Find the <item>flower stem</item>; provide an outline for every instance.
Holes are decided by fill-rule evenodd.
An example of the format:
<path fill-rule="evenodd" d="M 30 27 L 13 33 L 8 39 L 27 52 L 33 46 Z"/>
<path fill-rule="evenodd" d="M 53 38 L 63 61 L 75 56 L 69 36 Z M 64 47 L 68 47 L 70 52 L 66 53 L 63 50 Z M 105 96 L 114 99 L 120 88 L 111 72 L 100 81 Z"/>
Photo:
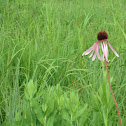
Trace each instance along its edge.
<path fill-rule="evenodd" d="M 108 69 L 107 61 L 105 59 L 105 65 L 107 72 L 107 76 L 109 84 L 109 89 L 110 87 L 111 94 L 114 100 L 117 110 L 120 123 L 121 126 L 122 126 L 121 118 L 120 115 L 118 105 L 115 98 L 113 93 L 112 90 L 110 82 Z"/>

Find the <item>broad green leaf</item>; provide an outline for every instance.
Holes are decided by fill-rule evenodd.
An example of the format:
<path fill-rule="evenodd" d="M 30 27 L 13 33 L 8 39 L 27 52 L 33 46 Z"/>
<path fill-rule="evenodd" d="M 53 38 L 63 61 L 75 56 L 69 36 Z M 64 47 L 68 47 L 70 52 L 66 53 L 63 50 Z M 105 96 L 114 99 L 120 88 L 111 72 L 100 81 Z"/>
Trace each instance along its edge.
<path fill-rule="evenodd" d="M 29 84 L 28 82 L 28 86 L 27 89 L 28 87 L 28 92 L 31 100 L 31 98 L 32 98 L 36 91 L 36 87 L 34 85 L 33 80 L 30 80 Z"/>
<path fill-rule="evenodd" d="M 23 102 L 23 106 L 22 110 L 23 108 L 23 113 L 24 123 L 28 125 L 29 123 L 29 126 L 32 120 L 35 121 L 35 120 L 32 110 L 31 112 L 31 108 L 29 102 L 30 101 L 24 100 Z"/>
<path fill-rule="evenodd" d="M 36 97 L 35 98 L 37 99 L 42 96 L 43 92 L 42 89 L 38 89 L 40 90 L 36 92 Z"/>
<path fill-rule="evenodd" d="M 98 95 L 97 97 L 96 94 L 92 92 L 91 91 L 91 95 L 90 99 L 92 106 L 96 109 L 94 110 L 99 110 L 100 103 L 98 99 Z"/>
<path fill-rule="evenodd" d="M 88 104 L 85 104 L 84 107 L 73 115 L 72 121 L 74 121 L 84 113 L 84 111 L 86 111 Z"/>
<path fill-rule="evenodd" d="M 92 122 L 93 120 L 93 125 L 96 126 L 103 126 L 104 125 L 102 120 L 102 116 L 99 112 L 93 111 L 93 118 Z"/>
<path fill-rule="evenodd" d="M 108 121 L 108 111 L 105 106 L 101 106 L 101 108 L 103 116 L 104 121 L 104 125 L 107 126 L 107 121 L 108 123 L 107 119 Z"/>
<path fill-rule="evenodd" d="M 38 101 L 34 98 L 31 100 L 33 109 L 37 117 L 37 119 L 42 123 L 40 124 L 44 124 L 43 121 L 44 123 L 43 118 L 43 117 L 41 109 L 39 106 L 39 105 Z"/>
<path fill-rule="evenodd" d="M 25 96 L 27 100 L 31 100 L 30 99 L 26 86 L 24 91 L 25 95 Z"/>
<path fill-rule="evenodd" d="M 70 121 L 70 117 L 69 113 L 65 110 L 63 110 L 62 113 L 62 118 L 68 121 L 69 123 Z"/>
<path fill-rule="evenodd" d="M 53 126 L 54 124 L 54 120 L 56 112 L 56 111 L 52 113 L 54 114 L 51 114 L 51 117 L 50 115 L 47 121 L 47 126 Z"/>
<path fill-rule="evenodd" d="M 58 104 L 58 109 L 61 110 L 64 108 L 64 99 L 63 94 L 58 100 L 57 98 Z"/>
<path fill-rule="evenodd" d="M 47 109 L 47 104 L 45 103 L 43 103 L 42 105 L 42 109 L 45 113 Z"/>
<path fill-rule="evenodd" d="M 62 90 L 59 84 L 56 86 L 56 94 L 59 98 L 62 94 Z"/>

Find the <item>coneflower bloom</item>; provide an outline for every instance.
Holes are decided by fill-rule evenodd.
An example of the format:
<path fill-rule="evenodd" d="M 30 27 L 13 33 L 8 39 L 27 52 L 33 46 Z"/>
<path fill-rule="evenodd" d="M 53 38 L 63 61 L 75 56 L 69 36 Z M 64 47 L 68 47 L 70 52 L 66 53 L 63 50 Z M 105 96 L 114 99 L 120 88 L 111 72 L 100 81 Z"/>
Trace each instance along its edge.
<path fill-rule="evenodd" d="M 119 56 L 117 53 L 110 44 L 107 40 L 108 38 L 108 34 L 103 30 L 102 30 L 98 33 L 97 37 L 98 41 L 96 41 L 96 43 L 82 54 L 82 56 L 87 55 L 91 52 L 92 52 L 90 56 L 88 57 L 92 57 L 93 55 L 92 61 L 94 61 L 96 57 L 97 56 L 100 61 L 102 61 L 107 60 L 105 61 L 109 62 L 108 57 L 108 52 L 109 54 L 108 49 L 107 43 L 108 44 L 110 48 L 118 58 Z M 101 48 L 103 53 L 103 57 L 101 58 L 99 54 L 99 50 L 101 44 Z M 95 54 L 94 52 L 95 50 Z"/>

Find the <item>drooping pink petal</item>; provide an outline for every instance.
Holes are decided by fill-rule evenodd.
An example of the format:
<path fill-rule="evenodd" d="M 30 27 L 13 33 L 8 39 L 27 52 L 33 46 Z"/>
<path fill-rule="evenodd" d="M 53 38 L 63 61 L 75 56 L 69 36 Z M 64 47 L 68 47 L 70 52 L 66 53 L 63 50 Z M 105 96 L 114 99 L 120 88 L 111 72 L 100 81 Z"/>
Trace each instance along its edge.
<path fill-rule="evenodd" d="M 105 55 L 104 54 L 104 43 L 102 41 L 101 46 L 103 54 L 103 59 Z"/>
<path fill-rule="evenodd" d="M 90 56 L 89 57 L 89 58 L 92 57 L 93 54 L 95 50 L 96 49 L 92 50 L 92 52 Z"/>
<path fill-rule="evenodd" d="M 108 59 L 108 55 L 109 53 L 107 43 L 106 44 L 106 56 Z"/>
<path fill-rule="evenodd" d="M 104 53 L 106 61 L 108 62 L 108 47 L 106 41 L 104 43 Z"/>
<path fill-rule="evenodd" d="M 93 50 L 95 49 L 98 43 L 98 40 L 95 44 L 83 53 L 82 56 L 87 55 Z"/>
<path fill-rule="evenodd" d="M 108 47 L 106 43 L 105 53 L 106 51 L 106 56 L 105 57 L 107 62 L 109 62 L 108 57 Z"/>
<path fill-rule="evenodd" d="M 97 56 L 100 61 L 105 61 L 100 57 L 99 52 L 100 42 L 98 42 L 98 45 L 97 43 L 95 54 L 93 56 L 92 61 L 94 61 L 96 57 Z M 93 51 L 94 53 L 94 50 Z M 92 54 L 91 53 L 91 55 L 92 55 Z"/>
<path fill-rule="evenodd" d="M 95 54 L 93 56 L 92 61 L 94 61 L 96 57 L 97 53 L 97 51 L 95 51 Z"/>
<path fill-rule="evenodd" d="M 99 47 L 99 43 L 98 41 L 96 48 L 95 54 L 93 56 L 92 60 L 93 62 L 98 54 Z"/>
<path fill-rule="evenodd" d="M 115 54 L 118 58 L 119 56 L 117 53 L 110 44 L 108 41 L 108 44 L 111 49 Z"/>
<path fill-rule="evenodd" d="M 98 45 L 96 49 L 97 53 L 97 56 L 100 61 L 104 61 L 105 60 L 101 58 L 99 54 L 99 50 L 100 44 L 99 42 Z"/>
<path fill-rule="evenodd" d="M 103 54 L 103 59 L 104 57 L 106 61 L 109 62 L 108 57 L 108 47 L 106 41 L 102 41 L 101 46 Z"/>

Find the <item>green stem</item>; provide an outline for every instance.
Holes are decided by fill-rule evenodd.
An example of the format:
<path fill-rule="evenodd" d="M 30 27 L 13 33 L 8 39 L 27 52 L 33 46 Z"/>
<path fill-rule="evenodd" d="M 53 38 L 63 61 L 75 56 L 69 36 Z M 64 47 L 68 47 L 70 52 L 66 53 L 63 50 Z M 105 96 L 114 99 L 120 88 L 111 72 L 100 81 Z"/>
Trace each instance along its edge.
<path fill-rule="evenodd" d="M 121 118 L 120 115 L 118 105 L 115 98 L 113 93 L 112 90 L 110 82 L 108 69 L 107 61 L 105 59 L 105 65 L 107 72 L 107 76 L 109 84 L 109 89 L 110 87 L 111 94 L 114 100 L 117 110 L 120 123 L 121 126 L 122 126 Z"/>

